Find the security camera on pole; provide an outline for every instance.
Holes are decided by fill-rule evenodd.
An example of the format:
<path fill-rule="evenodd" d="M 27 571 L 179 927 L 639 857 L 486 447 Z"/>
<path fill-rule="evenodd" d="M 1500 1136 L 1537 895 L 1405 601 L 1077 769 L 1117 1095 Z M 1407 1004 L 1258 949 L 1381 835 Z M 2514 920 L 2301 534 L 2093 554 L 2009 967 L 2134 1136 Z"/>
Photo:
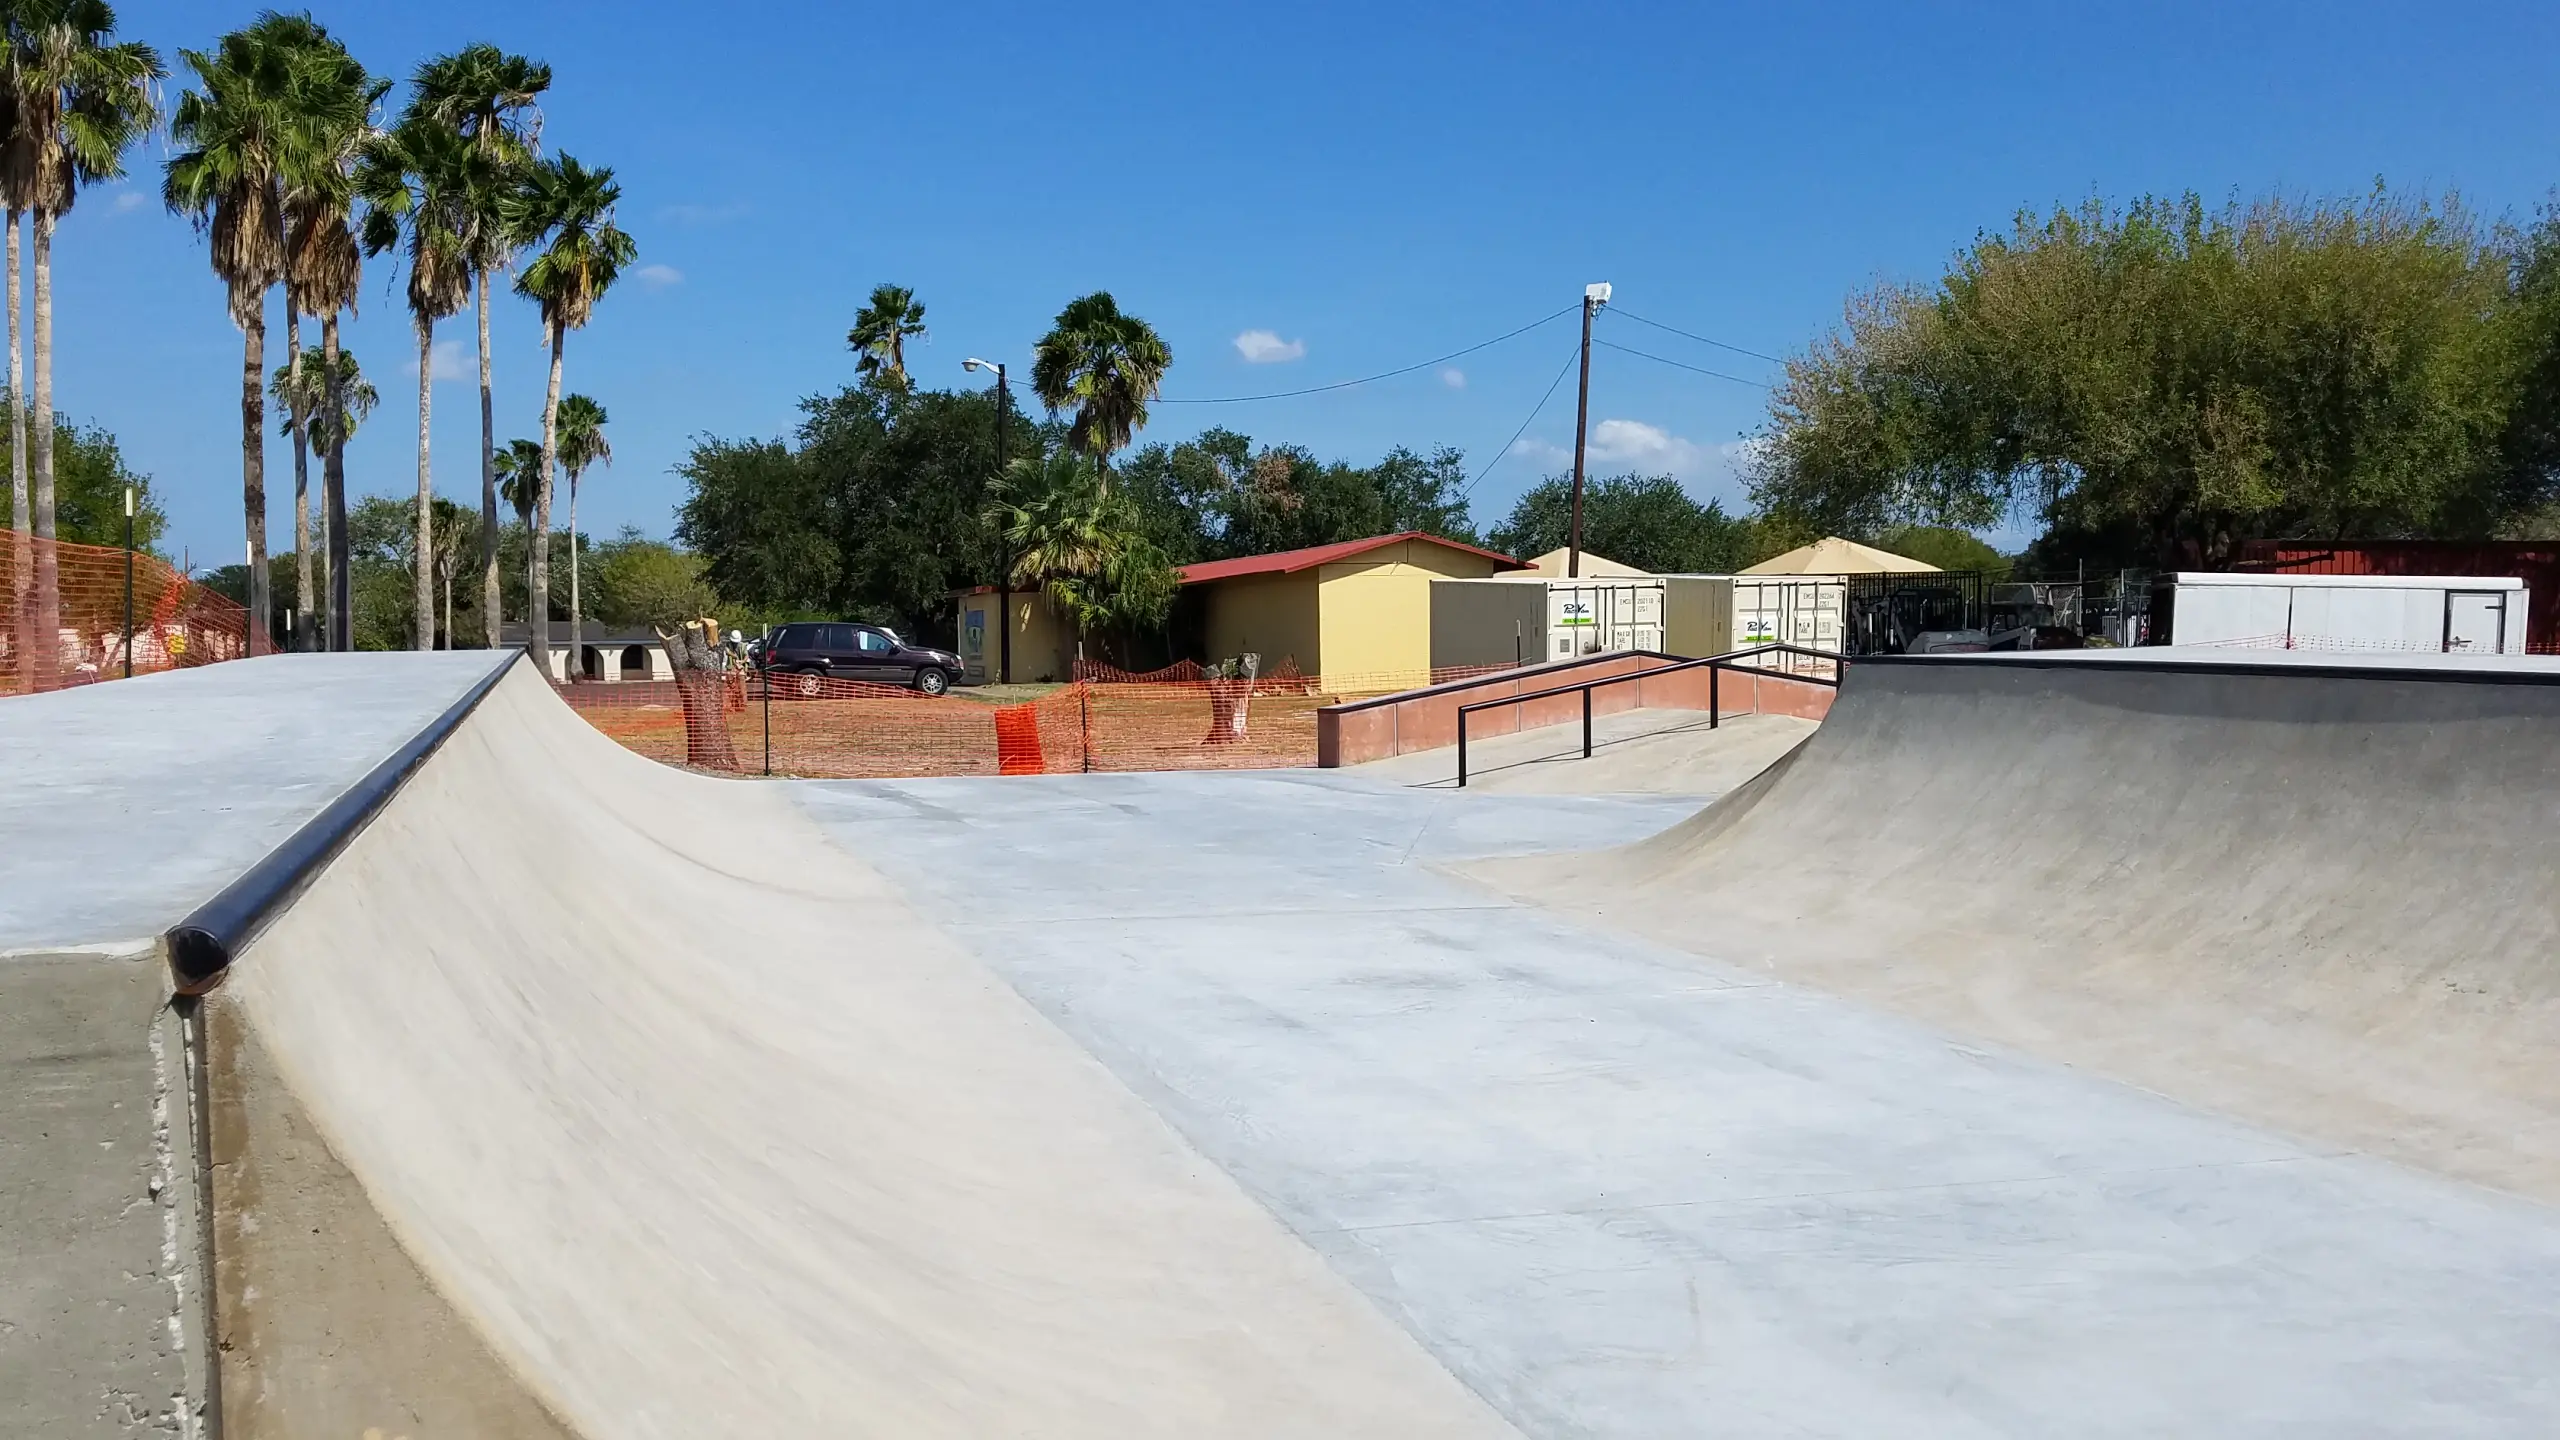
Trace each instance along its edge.
<path fill-rule="evenodd" d="M 1585 480 L 1585 437 L 1587 422 L 1592 320 L 1597 311 L 1610 300 L 1612 286 L 1604 282 L 1587 285 L 1583 300 L 1580 363 L 1580 379 L 1575 442 L 1567 573 L 1569 578 L 1578 578 L 1582 544 L 1582 523 Z"/>

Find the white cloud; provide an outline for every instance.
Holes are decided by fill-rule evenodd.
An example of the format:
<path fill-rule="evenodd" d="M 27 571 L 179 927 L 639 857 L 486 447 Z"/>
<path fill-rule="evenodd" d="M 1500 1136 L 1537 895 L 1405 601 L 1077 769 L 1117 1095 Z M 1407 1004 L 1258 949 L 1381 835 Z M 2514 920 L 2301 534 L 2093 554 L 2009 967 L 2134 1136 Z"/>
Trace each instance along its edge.
<path fill-rule="evenodd" d="M 1467 377 L 1463 371 L 1454 367 L 1446 367 L 1439 371 L 1439 376 L 1444 385 L 1452 389 L 1465 389 L 1467 384 Z"/>
<path fill-rule="evenodd" d="M 430 379 L 437 382 L 458 381 L 466 378 L 463 343 L 458 340 L 434 341 L 430 354 Z M 418 372 L 418 365 L 413 356 L 403 367 L 404 374 L 414 377 Z"/>
<path fill-rule="evenodd" d="M 150 197 L 140 190 L 126 189 L 116 193 L 110 205 L 111 213 L 122 214 L 141 209 L 150 203 Z"/>
<path fill-rule="evenodd" d="M 1600 421 L 1589 433 L 1589 459 L 1615 466 L 1689 476 L 1702 473 L 1708 457 L 1705 448 L 1655 425 L 1633 420 L 1612 418 Z"/>
<path fill-rule="evenodd" d="M 1240 356 L 1248 363 L 1257 364 L 1287 362 L 1302 358 L 1306 351 L 1303 340 L 1283 340 L 1276 332 L 1266 329 L 1252 329 L 1237 335 L 1232 342 Z"/>
<path fill-rule="evenodd" d="M 684 278 L 681 271 L 674 267 L 662 264 L 649 264 L 638 267 L 632 274 L 644 287 L 653 290 L 661 290 L 680 283 Z"/>

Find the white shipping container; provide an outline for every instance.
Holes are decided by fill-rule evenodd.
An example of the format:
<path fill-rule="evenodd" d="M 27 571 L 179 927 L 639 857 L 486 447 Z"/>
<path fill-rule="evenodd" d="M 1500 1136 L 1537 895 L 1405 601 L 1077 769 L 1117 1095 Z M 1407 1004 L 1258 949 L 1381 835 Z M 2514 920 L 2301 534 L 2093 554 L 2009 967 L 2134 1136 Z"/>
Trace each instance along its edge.
<path fill-rule="evenodd" d="M 1661 650 L 1664 643 L 1664 582 L 1658 578 L 1553 580 L 1536 578 L 1445 579 L 1432 581 L 1431 662 L 1433 669 L 1531 663 L 1630 650 Z"/>
<path fill-rule="evenodd" d="M 1840 576 L 1733 576 L 1731 649 L 1778 642 L 1835 653 L 1841 650 L 1846 584 Z"/>
<path fill-rule="evenodd" d="M 2175 576 L 2170 639 L 2171 644 L 2339 651 L 2435 651 L 2472 654 L 2523 653 L 2529 594 L 2523 580 L 2511 577 L 2391 576 L 2181 572 Z"/>

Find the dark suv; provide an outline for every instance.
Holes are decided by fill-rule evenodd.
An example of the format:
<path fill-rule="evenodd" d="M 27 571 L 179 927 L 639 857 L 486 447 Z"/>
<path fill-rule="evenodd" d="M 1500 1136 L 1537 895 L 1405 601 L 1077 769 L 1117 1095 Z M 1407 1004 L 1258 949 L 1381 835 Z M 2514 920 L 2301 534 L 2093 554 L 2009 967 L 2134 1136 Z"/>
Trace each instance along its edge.
<path fill-rule="evenodd" d="M 887 628 L 868 624 L 795 622 L 778 628 L 763 643 L 755 656 L 760 666 L 787 688 L 795 686 L 804 697 L 819 694 L 819 677 L 911 686 L 929 695 L 942 695 L 962 672 L 961 660 L 951 652 L 908 645 Z"/>

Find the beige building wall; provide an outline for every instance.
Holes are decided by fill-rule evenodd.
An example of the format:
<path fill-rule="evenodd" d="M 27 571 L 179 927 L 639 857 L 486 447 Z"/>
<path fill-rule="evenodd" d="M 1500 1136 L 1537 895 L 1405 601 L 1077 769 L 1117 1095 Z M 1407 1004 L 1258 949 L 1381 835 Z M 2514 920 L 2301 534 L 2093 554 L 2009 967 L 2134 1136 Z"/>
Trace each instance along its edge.
<path fill-rule="evenodd" d="M 1322 672 L 1329 686 L 1341 683 L 1386 690 L 1428 683 L 1431 669 L 1431 581 L 1449 578 L 1478 579 L 1501 573 L 1493 561 L 1430 543 L 1409 541 L 1319 569 Z"/>
<path fill-rule="evenodd" d="M 1062 682 L 1070 679 L 1078 638 L 1072 621 L 1054 611 L 1043 595 L 1017 591 L 1010 595 L 1012 680 L 1016 683 Z M 998 680 L 1002 638 L 1000 621 L 1005 611 L 997 591 L 959 595 L 956 602 L 955 630 L 966 679 L 979 683 L 994 683 Z"/>
<path fill-rule="evenodd" d="M 1207 653 L 1203 661 L 1216 662 L 1250 651 L 1258 653 L 1266 673 L 1288 657 L 1307 675 L 1321 674 L 1324 663 L 1319 622 L 1318 573 L 1310 571 L 1291 574 L 1255 575 L 1208 583 L 1205 607 Z"/>

